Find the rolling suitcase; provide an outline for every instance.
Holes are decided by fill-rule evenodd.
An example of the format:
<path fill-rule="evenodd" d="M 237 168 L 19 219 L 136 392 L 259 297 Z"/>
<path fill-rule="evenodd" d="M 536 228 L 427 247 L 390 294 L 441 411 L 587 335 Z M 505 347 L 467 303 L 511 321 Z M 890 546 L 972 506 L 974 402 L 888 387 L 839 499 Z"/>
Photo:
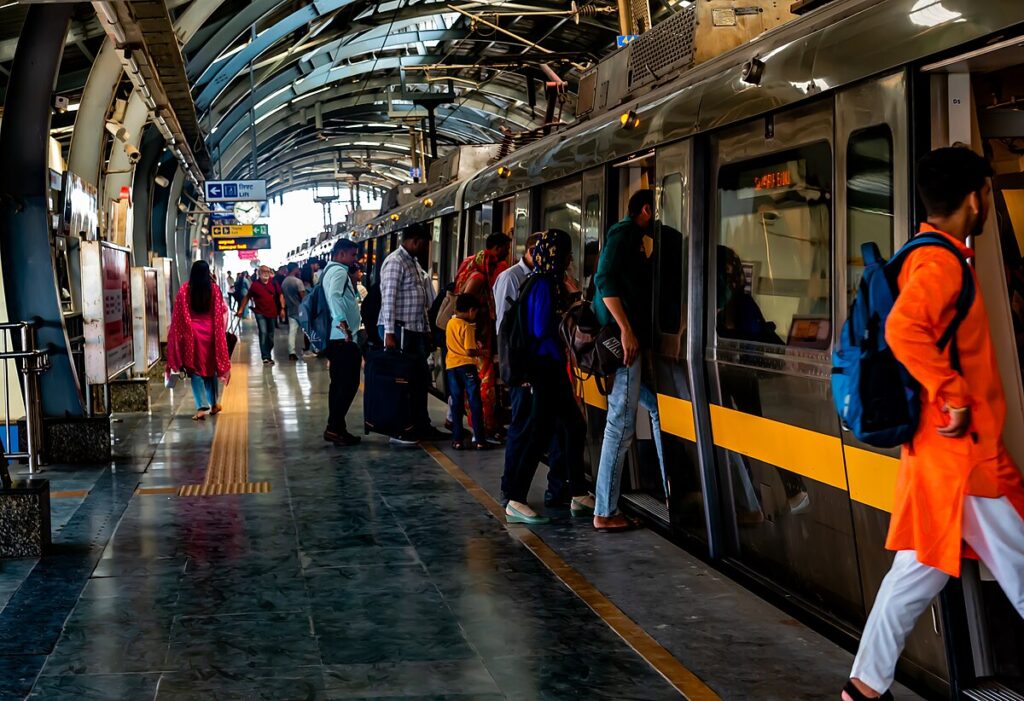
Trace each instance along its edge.
<path fill-rule="evenodd" d="M 413 407 L 413 389 L 415 385 L 417 370 L 421 360 L 411 355 L 393 350 L 372 350 L 367 353 L 365 371 L 364 408 L 364 429 L 366 434 L 373 432 L 393 437 L 408 435 L 414 432 L 415 422 Z"/>

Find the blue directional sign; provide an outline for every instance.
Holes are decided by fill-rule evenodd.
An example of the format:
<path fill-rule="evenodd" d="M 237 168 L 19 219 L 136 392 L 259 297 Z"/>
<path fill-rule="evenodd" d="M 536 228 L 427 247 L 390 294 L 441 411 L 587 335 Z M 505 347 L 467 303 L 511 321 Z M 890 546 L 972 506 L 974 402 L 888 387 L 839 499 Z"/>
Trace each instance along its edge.
<path fill-rule="evenodd" d="M 265 180 L 251 180 L 247 181 L 205 181 L 205 192 L 207 202 L 265 201 L 267 197 Z"/>
<path fill-rule="evenodd" d="M 623 47 L 635 40 L 639 35 L 630 34 L 628 35 L 618 35 L 616 40 L 616 44 L 618 48 Z"/>

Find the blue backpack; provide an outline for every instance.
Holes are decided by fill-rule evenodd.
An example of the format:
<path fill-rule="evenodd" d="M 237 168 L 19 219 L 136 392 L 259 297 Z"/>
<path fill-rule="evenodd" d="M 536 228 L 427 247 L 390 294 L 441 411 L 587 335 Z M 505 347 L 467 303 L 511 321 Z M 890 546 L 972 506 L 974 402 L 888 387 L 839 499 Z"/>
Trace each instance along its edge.
<path fill-rule="evenodd" d="M 899 291 L 897 282 L 902 265 L 910 252 L 923 246 L 940 246 L 956 256 L 962 267 L 962 286 L 955 305 L 955 315 L 936 343 L 941 352 L 949 346 L 950 362 L 955 372 L 962 372 L 955 334 L 974 301 L 975 289 L 971 268 L 955 246 L 944 237 L 926 232 L 913 237 L 888 261 L 882 258 L 877 245 L 872 242 L 861 245 L 865 270 L 833 357 L 832 382 L 833 399 L 844 427 L 866 444 L 882 448 L 890 448 L 909 442 L 915 433 L 920 415 L 919 385 L 895 357 L 885 340 L 885 325 Z"/>
<path fill-rule="evenodd" d="M 332 262 L 326 267 L 321 275 L 319 283 L 305 296 L 300 304 L 297 319 L 299 326 L 309 339 L 311 349 L 315 352 L 319 353 L 324 351 L 329 343 L 333 320 L 323 286 L 324 277 L 330 268 L 339 264 Z M 346 287 L 351 284 L 347 274 L 344 283 Z"/>

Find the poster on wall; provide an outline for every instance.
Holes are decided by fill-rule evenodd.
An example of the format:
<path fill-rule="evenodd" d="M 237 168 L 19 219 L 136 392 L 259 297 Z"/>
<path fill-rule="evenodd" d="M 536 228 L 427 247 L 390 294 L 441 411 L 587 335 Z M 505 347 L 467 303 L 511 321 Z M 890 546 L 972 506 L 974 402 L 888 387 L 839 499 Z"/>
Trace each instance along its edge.
<path fill-rule="evenodd" d="M 104 245 L 101 252 L 101 262 L 103 282 L 104 328 L 107 376 L 111 378 L 131 366 L 134 361 L 129 255 L 126 250 Z"/>
<path fill-rule="evenodd" d="M 160 344 L 158 286 L 158 278 L 156 269 L 146 268 L 145 273 L 145 307 L 146 329 L 146 356 L 147 366 L 151 366 L 160 359 Z"/>
<path fill-rule="evenodd" d="M 74 236 L 89 240 L 95 240 L 98 232 L 98 196 L 97 189 L 77 175 L 69 171 L 65 175 L 62 228 L 62 233 L 67 236 Z"/>

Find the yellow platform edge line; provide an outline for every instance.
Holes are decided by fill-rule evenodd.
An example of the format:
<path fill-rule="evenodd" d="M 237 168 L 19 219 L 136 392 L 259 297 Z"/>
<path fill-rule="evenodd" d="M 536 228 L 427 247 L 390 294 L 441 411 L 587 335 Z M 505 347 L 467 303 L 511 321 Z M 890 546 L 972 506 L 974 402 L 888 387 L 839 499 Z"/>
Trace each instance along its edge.
<path fill-rule="evenodd" d="M 718 695 L 595 587 L 582 575 L 558 555 L 538 536 L 526 528 L 508 527 L 509 532 L 520 541 L 561 581 L 652 667 L 689 701 L 723 701 Z M 421 443 L 423 448 L 445 471 L 465 488 L 482 506 L 503 523 L 505 519 L 504 511 L 495 499 L 436 446 Z"/>

